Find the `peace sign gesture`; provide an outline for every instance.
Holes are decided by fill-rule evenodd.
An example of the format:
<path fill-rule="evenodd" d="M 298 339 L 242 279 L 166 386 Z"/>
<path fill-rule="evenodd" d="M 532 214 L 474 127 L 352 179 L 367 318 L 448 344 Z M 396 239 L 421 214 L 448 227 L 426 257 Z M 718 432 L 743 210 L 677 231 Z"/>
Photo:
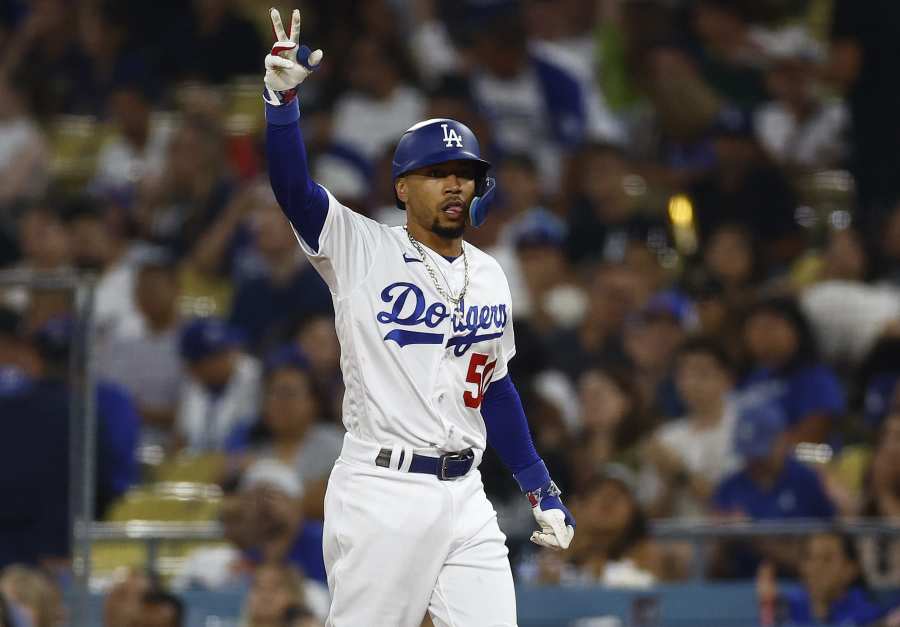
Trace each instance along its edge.
<path fill-rule="evenodd" d="M 324 52 L 320 49 L 311 52 L 307 46 L 299 45 L 301 19 L 299 11 L 295 9 L 292 14 L 290 34 L 286 35 L 279 11 L 272 7 L 270 14 L 276 39 L 271 51 L 265 60 L 266 73 L 265 77 L 266 93 L 265 98 L 270 104 L 277 105 L 289 102 L 295 95 L 296 87 L 307 78 L 320 63 Z"/>

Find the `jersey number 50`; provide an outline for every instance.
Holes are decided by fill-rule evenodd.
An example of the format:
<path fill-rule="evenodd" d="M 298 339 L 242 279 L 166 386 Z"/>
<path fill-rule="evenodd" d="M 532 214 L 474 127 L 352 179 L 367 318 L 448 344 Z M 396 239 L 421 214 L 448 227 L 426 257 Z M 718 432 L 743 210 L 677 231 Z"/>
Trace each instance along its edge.
<path fill-rule="evenodd" d="M 470 408 L 479 408 L 483 399 L 484 392 L 491 380 L 496 364 L 496 360 L 488 363 L 488 356 L 484 354 L 474 353 L 471 356 L 466 379 L 467 383 L 472 383 L 476 385 L 477 391 L 474 395 L 468 390 L 464 392 L 463 399 L 466 406 Z"/>

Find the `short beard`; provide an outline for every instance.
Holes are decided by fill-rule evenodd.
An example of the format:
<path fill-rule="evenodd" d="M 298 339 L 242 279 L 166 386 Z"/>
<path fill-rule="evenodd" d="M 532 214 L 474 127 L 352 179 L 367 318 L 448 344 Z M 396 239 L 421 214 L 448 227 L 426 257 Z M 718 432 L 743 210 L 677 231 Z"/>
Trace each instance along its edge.
<path fill-rule="evenodd" d="M 443 226 L 439 224 L 437 219 L 435 219 L 431 226 L 431 231 L 441 238 L 450 239 L 457 239 L 462 237 L 464 233 L 466 225 L 463 223 L 459 226 Z"/>

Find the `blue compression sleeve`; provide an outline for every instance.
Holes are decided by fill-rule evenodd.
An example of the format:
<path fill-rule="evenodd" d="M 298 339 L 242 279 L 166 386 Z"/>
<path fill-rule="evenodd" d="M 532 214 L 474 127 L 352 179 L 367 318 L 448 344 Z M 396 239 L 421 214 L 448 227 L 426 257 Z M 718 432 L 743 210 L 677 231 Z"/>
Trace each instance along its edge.
<path fill-rule="evenodd" d="M 270 181 L 277 200 L 286 216 L 307 245 L 316 251 L 319 247 L 319 238 L 328 210 L 328 198 L 324 189 L 314 182 L 309 173 L 307 156 L 299 125 L 299 104 L 295 99 L 286 105 L 274 106 L 266 103 L 267 128 L 266 133 L 266 151 Z"/>
<path fill-rule="evenodd" d="M 546 467 L 536 452 L 520 397 L 509 375 L 492 383 L 485 394 L 482 404 L 481 413 L 487 429 L 488 442 L 498 454 L 502 461 L 511 471 L 524 493 L 539 488 L 550 480 Z"/>

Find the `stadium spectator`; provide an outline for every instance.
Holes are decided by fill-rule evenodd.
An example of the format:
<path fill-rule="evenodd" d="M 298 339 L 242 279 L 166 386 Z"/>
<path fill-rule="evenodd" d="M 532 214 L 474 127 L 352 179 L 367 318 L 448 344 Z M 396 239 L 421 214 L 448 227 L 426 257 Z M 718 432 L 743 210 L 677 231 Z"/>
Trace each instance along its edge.
<path fill-rule="evenodd" d="M 893 3 L 874 6 L 863 6 L 851 0 L 836 0 L 833 9 L 830 38 L 831 48 L 825 76 L 846 93 L 852 123 L 850 137 L 854 148 L 850 161 L 850 168 L 857 182 L 859 199 L 863 210 L 859 216 L 871 226 L 875 226 L 880 213 L 897 200 L 900 185 L 896 173 L 900 167 L 900 149 L 896 140 L 900 133 L 900 118 L 895 114 L 900 106 L 900 86 L 888 79 L 893 73 L 894 60 L 900 52 L 900 7 Z"/>
<path fill-rule="evenodd" d="M 408 72 L 405 52 L 393 41 L 381 40 L 371 34 L 355 39 L 348 53 L 345 66 L 348 80 L 348 90 L 335 102 L 333 118 L 333 139 L 335 143 L 345 145 L 372 161 L 400 136 L 415 121 L 423 118 L 425 102 L 421 91 L 408 84 Z"/>
<path fill-rule="evenodd" d="M 724 284 L 701 268 L 698 272 L 689 274 L 685 281 L 685 292 L 694 304 L 698 323 L 697 331 L 708 337 L 717 338 L 722 344 L 724 349 L 733 362 L 738 363 L 741 355 L 740 346 L 728 340 L 739 335 L 739 323 L 738 314 L 740 307 L 729 299 Z"/>
<path fill-rule="evenodd" d="M 724 223 L 739 222 L 752 234 L 753 240 L 760 243 L 761 261 L 766 267 L 774 269 L 796 257 L 803 245 L 798 226 L 793 218 L 797 204 L 795 194 L 783 172 L 766 160 L 753 135 L 752 125 L 745 112 L 725 110 L 720 115 L 712 130 L 713 163 L 711 168 L 690 185 L 689 196 L 693 204 L 694 219 L 699 227 L 701 243 L 705 243 L 715 228 Z"/>
<path fill-rule="evenodd" d="M 196 549 L 187 556 L 185 566 L 172 583 L 176 589 L 229 590 L 241 585 L 262 565 L 290 564 L 306 576 L 306 587 L 310 598 L 321 599 L 326 580 L 322 549 L 322 521 L 305 519 L 302 511 L 303 487 L 293 467 L 270 458 L 256 461 L 239 476 L 230 478 L 224 485 L 225 497 L 220 515 L 225 537 L 230 545 Z"/>
<path fill-rule="evenodd" d="M 96 273 L 98 277 L 95 292 L 93 321 L 96 343 L 102 347 L 114 337 L 131 332 L 140 325 L 140 317 L 135 303 L 136 259 L 131 244 L 119 227 L 113 224 L 110 213 L 94 199 L 84 196 L 67 204 L 63 209 L 63 216 L 69 236 L 73 264 L 79 269 Z"/>
<path fill-rule="evenodd" d="M 287 346 L 270 357 L 265 378 L 261 416 L 255 422 L 239 425 L 230 435 L 226 444 L 238 467 L 245 468 L 256 460 L 269 458 L 276 459 L 293 468 L 304 485 L 304 509 L 308 516 L 321 518 L 326 481 L 343 445 L 343 431 L 334 424 L 322 420 L 322 402 L 310 376 L 308 361 L 294 346 Z"/>
<path fill-rule="evenodd" d="M 580 320 L 586 305 L 586 297 L 581 289 L 573 279 L 564 249 L 566 234 L 565 223 L 547 210 L 536 208 L 521 216 L 510 228 L 521 278 L 524 289 L 513 302 L 515 320 L 527 320 L 534 331 L 544 338 L 552 337 L 558 329 L 575 327 Z"/>
<path fill-rule="evenodd" d="M 49 201 L 45 200 L 28 206 L 20 215 L 17 226 L 18 253 L 19 257 L 13 268 L 26 272 L 61 271 L 71 268 L 71 246 L 70 237 L 57 211 L 51 207 Z M 36 292 L 25 286 L 12 285 L 0 290 L 4 304 L 22 313 L 33 304 L 32 298 L 38 298 Z"/>
<path fill-rule="evenodd" d="M 734 448 L 743 463 L 742 468 L 724 478 L 717 487 L 712 498 L 713 507 L 722 515 L 760 520 L 795 518 L 832 518 L 835 508 L 828 498 L 816 473 L 792 457 L 790 446 L 790 437 L 786 429 L 788 424 L 782 409 L 775 403 L 738 408 L 738 419 L 734 434 Z"/>
<path fill-rule="evenodd" d="M 765 87 L 763 77 L 758 68 L 759 47 L 752 37 L 753 32 L 741 0 L 700 0 L 690 6 L 693 34 L 697 37 L 699 45 L 693 52 L 701 73 L 715 91 L 733 105 L 751 109 L 765 99 Z"/>
<path fill-rule="evenodd" d="M 322 314 L 314 314 L 298 321 L 292 337 L 301 354 L 309 360 L 309 371 L 316 388 L 324 395 L 327 406 L 322 410 L 338 422 L 343 414 L 341 406 L 343 398 L 343 382 L 340 367 L 340 346 L 334 328 L 333 317 Z"/>
<path fill-rule="evenodd" d="M 100 193 L 113 196 L 128 208 L 136 202 L 139 189 L 145 180 L 152 180 L 161 176 L 166 160 L 167 146 L 172 130 L 170 124 L 153 118 L 152 102 L 148 99 L 147 88 L 134 84 L 125 84 L 116 87 L 110 94 L 107 105 L 110 117 L 114 124 L 114 133 L 104 143 L 97 156 L 97 163 L 92 186 Z"/>
<path fill-rule="evenodd" d="M 253 75 L 259 73 L 258 54 L 265 46 L 259 33 L 253 23 L 240 14 L 234 3 L 227 0 L 193 0 L 186 5 L 182 4 L 177 14 L 179 19 L 171 25 L 166 39 L 163 43 L 162 66 L 166 79 L 173 82 L 179 80 L 196 80 L 222 83 L 237 75 Z M 191 54 L 185 55 L 179 51 L 191 50 Z"/>
<path fill-rule="evenodd" d="M 572 73 L 553 62 L 529 50 L 526 31 L 520 15 L 512 13 L 496 15 L 481 22 L 474 34 L 473 52 L 479 63 L 472 68 L 471 76 L 474 101 L 494 129 L 493 135 L 501 153 L 527 153 L 533 155 L 539 165 L 542 189 L 547 192 L 558 191 L 565 166 L 565 159 L 571 151 L 587 139 L 590 126 L 588 98 L 583 86 Z"/>
<path fill-rule="evenodd" d="M 746 227 L 738 223 L 726 223 L 718 226 L 711 232 L 704 248 L 703 257 L 703 267 L 712 279 L 719 282 L 728 300 L 739 306 L 743 305 L 750 292 L 761 279 L 762 269 L 753 237 Z"/>
<path fill-rule="evenodd" d="M 895 412 L 888 415 L 881 424 L 875 440 L 873 455 L 862 482 L 863 488 L 861 514 L 867 517 L 893 519 L 900 516 L 900 461 L 900 413 Z M 887 538 L 870 537 L 860 539 L 859 544 L 861 562 L 868 580 L 874 585 L 881 587 L 896 586 L 900 581 L 900 542 Z"/>
<path fill-rule="evenodd" d="M 185 612 L 183 602 L 177 596 L 160 589 L 151 589 L 142 597 L 136 619 L 130 624 L 134 627 L 183 627 L 185 621 L 184 616 Z"/>
<path fill-rule="evenodd" d="M 754 114 L 754 125 L 757 138 L 768 156 L 792 172 L 803 172 L 818 169 L 832 168 L 842 163 L 847 151 L 845 135 L 848 129 L 849 114 L 843 102 L 838 99 L 827 100 L 820 97 L 815 75 L 816 66 L 824 60 L 824 49 L 803 29 L 796 29 L 774 41 L 765 53 L 771 65 L 766 73 L 766 85 L 772 100 L 761 105 Z"/>
<path fill-rule="evenodd" d="M 182 367 L 178 344 L 180 326 L 178 308 L 177 268 L 166 255 L 142 262 L 137 273 L 135 299 L 142 323 L 132 332 L 116 335 L 98 358 L 97 370 L 100 376 L 120 384 L 133 396 L 142 420 L 142 441 L 146 444 L 168 444 L 174 424 L 179 392 L 183 379 Z"/>
<path fill-rule="evenodd" d="M 519 572 L 524 579 L 545 583 L 581 584 L 598 583 L 609 587 L 642 588 L 668 576 L 663 551 L 650 537 L 646 517 L 635 496 L 636 478 L 630 471 L 619 465 L 611 464 L 595 475 L 576 496 L 573 506 L 580 516 L 579 528 L 580 540 L 574 541 L 569 551 L 559 554 L 546 552 L 539 554 L 533 562 L 524 562 Z"/>
<path fill-rule="evenodd" d="M 99 379 L 95 381 L 95 399 L 97 426 L 96 443 L 96 461 L 95 511 L 98 517 L 102 517 L 109 506 L 139 480 L 136 451 L 139 439 L 140 416 L 132 398 L 126 389 L 110 381 Z M 69 317 L 53 318 L 34 333 L 32 342 L 39 357 L 37 374 L 43 381 L 41 386 L 35 386 L 33 393 L 66 406 L 74 401 L 73 387 L 83 385 L 82 379 L 69 377 L 69 360 L 75 339 L 75 321 Z"/>
<path fill-rule="evenodd" d="M 99 116 L 112 113 L 106 109 L 113 94 L 117 89 L 138 78 L 152 85 L 151 66 L 147 58 L 146 49 L 133 45 L 133 16 L 128 5 L 112 0 L 105 0 L 100 2 L 83 6 L 76 17 L 80 51 L 85 57 L 78 83 L 79 88 L 74 97 L 75 101 L 71 106 L 77 111 Z M 134 113 L 139 117 L 142 111 L 138 110 Z"/>
<path fill-rule="evenodd" d="M 142 599 L 157 585 L 153 578 L 145 571 L 135 568 L 121 568 L 114 575 L 113 583 L 107 591 L 103 600 L 103 627 L 131 627 L 140 617 Z"/>
<path fill-rule="evenodd" d="M 632 371 L 594 365 L 586 370 L 578 380 L 578 390 L 581 409 L 580 426 L 573 455 L 574 478 L 573 485 L 576 490 L 586 489 L 589 481 L 606 463 L 617 462 L 633 467 L 637 466 L 639 450 L 636 445 L 654 429 L 654 417 L 644 409 Z"/>
<path fill-rule="evenodd" d="M 0 70 L 4 76 L 8 77 L 27 94 L 34 114 L 40 117 L 71 110 L 75 104 L 81 88 L 78 82 L 87 62 L 77 39 L 78 29 L 66 21 L 72 20 L 72 13 L 64 0 L 43 0 L 33 4 L 21 20 L 5 47 Z"/>
<path fill-rule="evenodd" d="M 576 329 L 562 329 L 552 343 L 557 349 L 549 354 L 552 365 L 567 374 L 574 380 L 594 361 L 610 357 L 617 358 L 621 357 L 620 338 L 621 330 L 626 320 L 649 301 L 652 289 L 648 277 L 635 269 L 624 265 L 604 265 L 593 267 L 587 287 L 588 300 L 585 313 L 581 323 Z"/>
<path fill-rule="evenodd" d="M 817 473 L 792 457 L 786 419 L 780 406 L 771 403 L 762 405 L 738 406 L 738 419 L 734 434 L 734 447 L 743 464 L 739 470 L 725 477 L 715 489 L 711 502 L 714 513 L 720 518 L 728 520 L 743 520 L 830 519 L 836 514 L 835 509 Z M 796 573 L 797 545 L 792 541 L 768 538 L 748 545 L 744 543 L 725 543 L 721 557 L 727 562 L 719 566 L 729 576 L 748 577 L 754 573 L 763 557 L 770 560 L 784 573 Z"/>
<path fill-rule="evenodd" d="M 786 617 L 790 624 L 800 626 L 830 624 L 861 626 L 875 624 L 887 614 L 887 609 L 879 605 L 873 598 L 863 577 L 858 555 L 852 539 L 835 532 L 824 532 L 812 535 L 806 540 L 800 564 L 802 586 L 784 592 L 783 599 L 787 607 Z"/>
<path fill-rule="evenodd" d="M 5 79 L 0 79 L 0 223 L 4 234 L 9 235 L 14 232 L 15 223 L 13 212 L 29 201 L 37 199 L 45 190 L 49 180 L 47 142 L 42 131 L 28 111 L 18 86 Z M 11 258 L 0 258 L 0 262 L 11 262 Z"/>
<path fill-rule="evenodd" d="M 284 616 L 284 623 L 285 627 L 323 627 L 323 623 L 309 610 L 302 606 L 292 606 L 287 609 Z"/>
<path fill-rule="evenodd" d="M 630 174 L 632 166 L 621 147 L 613 144 L 588 143 L 578 152 L 575 187 L 577 191 L 568 215 L 569 227 L 567 242 L 567 251 L 571 260 L 580 263 L 593 260 L 620 264 L 624 259 L 628 242 L 633 239 L 644 242 L 652 234 L 665 237 L 665 225 L 656 217 L 641 211 L 633 195 L 628 194 L 625 177 Z"/>
<path fill-rule="evenodd" d="M 33 376 L 37 373 L 39 366 L 37 356 L 31 347 L 23 332 L 22 317 L 12 309 L 0 306 L 0 367 L 13 369 L 24 377 Z"/>
<path fill-rule="evenodd" d="M 690 302 L 676 290 L 657 293 L 638 311 L 627 320 L 622 333 L 622 342 L 625 355 L 632 365 L 644 407 L 656 410 L 667 416 L 678 416 L 683 411 L 671 377 L 671 360 L 678 346 L 697 325 L 696 315 Z"/>
<path fill-rule="evenodd" d="M 168 142 L 165 165 L 160 176 L 145 182 L 136 210 L 136 215 L 141 237 L 166 247 L 179 259 L 189 254 L 203 237 L 208 235 L 212 226 L 220 216 L 234 190 L 228 169 L 225 165 L 224 139 L 221 129 L 208 117 L 194 114 L 186 117 Z"/>
<path fill-rule="evenodd" d="M 175 419 L 176 436 L 180 444 L 195 452 L 223 451 L 228 434 L 240 423 L 251 419 L 257 410 L 260 393 L 261 367 L 258 360 L 241 351 L 242 340 L 238 331 L 221 319 L 211 317 L 194 319 L 185 324 L 179 337 L 179 351 L 190 379 L 183 384 Z"/>
<path fill-rule="evenodd" d="M 299 250 L 295 234 L 285 219 L 271 192 L 261 194 L 261 203 L 251 216 L 250 225 L 255 249 L 259 255 L 262 267 L 253 275 L 246 276 L 236 283 L 230 318 L 231 324 L 242 330 L 248 340 L 249 347 L 259 350 L 271 348 L 275 340 L 287 336 L 289 323 L 295 318 L 317 313 L 332 314 L 331 295 L 326 285 Z"/>
<path fill-rule="evenodd" d="M 65 612 L 60 591 L 50 577 L 39 570 L 21 565 L 12 565 L 3 569 L 0 575 L 0 594 L 17 607 L 28 621 L 29 627 L 58 627 L 65 622 Z"/>
<path fill-rule="evenodd" d="M 757 302 L 747 311 L 743 326 L 743 340 L 750 366 L 749 371 L 740 384 L 741 402 L 747 404 L 778 403 L 787 421 L 788 436 L 791 443 L 827 441 L 834 420 L 839 418 L 845 411 L 844 391 L 834 372 L 825 364 L 819 361 L 817 348 L 807 319 L 794 301 L 782 298 L 772 298 Z"/>
<path fill-rule="evenodd" d="M 818 281 L 802 290 L 797 299 L 812 326 L 823 357 L 827 362 L 838 367 L 852 367 L 860 365 L 871 351 L 875 350 L 882 335 L 888 333 L 892 322 L 900 317 L 900 291 L 888 283 L 873 284 L 865 282 L 869 272 L 869 255 L 859 234 L 854 229 L 844 229 L 831 232 L 827 246 L 820 259 L 813 259 L 810 280 Z"/>
<path fill-rule="evenodd" d="M 260 567 L 255 574 L 243 608 L 240 627 L 284 627 L 289 610 L 293 609 L 297 613 L 306 609 L 306 596 L 303 575 L 292 566 L 273 564 L 268 564 Z"/>
<path fill-rule="evenodd" d="M 291 564 L 312 580 L 325 584 L 326 578 L 322 550 L 322 522 L 305 519 L 302 510 L 303 487 L 292 467 L 272 459 L 262 459 L 247 468 L 241 478 L 241 490 L 244 496 L 244 505 L 249 510 L 254 531 L 254 543 L 245 554 L 252 562 L 258 564 L 274 562 Z"/>
<path fill-rule="evenodd" d="M 652 517 L 702 517 L 707 513 L 709 500 L 720 479 L 736 470 L 739 463 L 732 446 L 737 417 L 734 405 L 728 397 L 734 383 L 733 369 L 725 351 L 712 340 L 700 337 L 685 341 L 674 357 L 674 377 L 678 394 L 686 406 L 687 414 L 683 417 L 665 424 L 656 431 L 643 448 L 644 471 L 640 476 L 641 481 L 639 493 Z"/>
<path fill-rule="evenodd" d="M 60 392 L 61 384 L 44 380 L 36 373 L 30 373 L 35 380 L 27 385 L 17 387 L 17 392 L 0 395 L 0 413 L 3 417 L 3 435 L 0 439 L 0 493 L 3 497 L 3 510 L 0 519 L 0 568 L 15 563 L 30 564 L 66 561 L 70 549 L 69 486 L 68 397 Z M 35 350 L 24 342 L 19 342 L 17 351 L 31 350 L 33 357 L 28 359 L 41 367 Z M 53 463 L 35 463 L 35 459 L 53 459 Z"/>

